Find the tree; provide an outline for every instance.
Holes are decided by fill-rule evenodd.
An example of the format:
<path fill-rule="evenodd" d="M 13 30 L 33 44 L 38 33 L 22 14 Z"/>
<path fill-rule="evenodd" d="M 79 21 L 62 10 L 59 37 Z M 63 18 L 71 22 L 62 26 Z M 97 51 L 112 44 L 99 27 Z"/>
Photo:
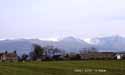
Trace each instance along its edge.
<path fill-rule="evenodd" d="M 21 58 L 21 61 L 26 61 L 28 57 L 28 55 L 27 54 L 23 54 Z"/>
<path fill-rule="evenodd" d="M 67 53 L 65 53 L 63 59 L 65 60 L 69 60 L 70 59 L 70 55 Z"/>
<path fill-rule="evenodd" d="M 16 50 L 15 49 L 14 53 L 17 54 Z"/>
<path fill-rule="evenodd" d="M 62 55 L 65 53 L 64 50 L 62 50 L 53 46 L 46 46 L 44 49 L 46 50 L 44 52 L 46 59 L 50 60 L 53 59 L 58 59 L 56 58 L 62 59 Z"/>
<path fill-rule="evenodd" d="M 62 60 L 61 55 L 54 55 L 52 58 L 55 60 Z"/>
<path fill-rule="evenodd" d="M 31 51 L 29 54 L 30 60 L 36 60 L 37 58 L 36 54 L 33 52 L 35 51 Z"/>
<path fill-rule="evenodd" d="M 80 54 L 76 54 L 75 58 L 76 60 L 80 60 L 81 58 Z"/>
<path fill-rule="evenodd" d="M 56 53 L 61 53 L 61 50 L 57 48 L 54 48 L 52 49 L 53 55 L 56 55 Z"/>
<path fill-rule="evenodd" d="M 5 51 L 5 54 L 8 54 L 8 51 Z"/>
<path fill-rule="evenodd" d="M 63 57 L 69 58 L 69 54 L 68 53 Z"/>
<path fill-rule="evenodd" d="M 35 44 L 33 44 L 33 48 L 34 48 L 33 54 L 34 54 L 36 58 L 42 58 L 43 52 L 44 52 L 44 48 L 39 45 Z"/>

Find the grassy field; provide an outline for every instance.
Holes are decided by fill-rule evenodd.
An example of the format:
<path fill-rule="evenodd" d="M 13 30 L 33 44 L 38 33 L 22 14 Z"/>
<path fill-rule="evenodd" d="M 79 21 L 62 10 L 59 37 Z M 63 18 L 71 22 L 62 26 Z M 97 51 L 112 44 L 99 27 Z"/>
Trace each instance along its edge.
<path fill-rule="evenodd" d="M 125 75 L 125 60 L 106 60 L 108 61 L 100 60 L 97 61 L 91 60 L 87 61 L 52 61 L 36 62 L 27 62 L 21 63 L 23 62 L 16 62 L 14 63 L 4 62 L 5 63 L 1 62 L 0 65 L 0 75 Z"/>

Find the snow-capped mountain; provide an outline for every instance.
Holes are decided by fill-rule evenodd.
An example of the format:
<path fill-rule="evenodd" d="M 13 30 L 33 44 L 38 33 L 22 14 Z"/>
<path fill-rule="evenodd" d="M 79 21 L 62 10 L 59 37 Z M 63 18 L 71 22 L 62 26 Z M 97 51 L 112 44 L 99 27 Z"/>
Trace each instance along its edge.
<path fill-rule="evenodd" d="M 42 47 L 49 46 L 53 46 L 66 51 L 67 52 L 77 52 L 82 49 L 85 48 L 94 47 L 98 49 L 98 51 L 125 51 L 125 38 L 120 36 L 111 36 L 109 37 L 104 37 L 98 38 L 88 39 L 84 41 L 80 39 L 72 37 L 68 37 L 58 41 L 48 41 L 36 39 L 25 39 L 9 40 L 0 40 L 0 52 L 7 51 L 5 50 L 9 51 L 13 51 L 16 50 L 18 54 L 27 53 L 31 51 L 32 49 L 32 44 L 35 44 L 33 43 L 41 45 Z"/>
<path fill-rule="evenodd" d="M 91 46 L 92 45 L 90 45 L 84 41 L 77 38 L 72 37 L 69 37 L 65 38 L 56 43 L 55 46 L 61 49 L 63 49 L 67 51 L 73 52 L 77 52 L 82 49 L 85 48 L 87 48 Z"/>
<path fill-rule="evenodd" d="M 85 47 L 90 47 L 88 46 L 90 45 L 85 42 L 79 39 L 72 37 L 68 37 L 61 40 L 57 41 L 48 41 L 36 39 L 25 39 L 11 40 L 1 40 L 0 43 L 0 51 L 2 52 L 6 50 L 8 51 L 12 51 L 16 50 L 18 52 L 16 53 L 22 54 L 23 53 L 27 53 L 31 51 L 32 49 L 32 44 L 35 44 L 33 43 L 41 45 L 42 47 L 49 46 L 53 46 L 59 48 L 68 52 L 76 52 Z"/>
<path fill-rule="evenodd" d="M 89 40 L 89 42 L 88 43 L 92 45 L 98 49 L 98 50 L 103 51 L 125 51 L 125 38 L 120 36 L 109 36 L 111 37 L 106 37 L 96 38 Z"/>

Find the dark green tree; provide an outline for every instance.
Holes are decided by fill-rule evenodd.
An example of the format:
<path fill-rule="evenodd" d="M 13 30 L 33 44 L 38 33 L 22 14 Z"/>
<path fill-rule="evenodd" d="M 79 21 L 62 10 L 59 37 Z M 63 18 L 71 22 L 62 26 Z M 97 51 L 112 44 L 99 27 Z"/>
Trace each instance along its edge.
<path fill-rule="evenodd" d="M 26 61 L 28 57 L 28 55 L 27 54 L 23 54 L 21 57 L 21 61 Z"/>
<path fill-rule="evenodd" d="M 44 48 L 39 45 L 35 44 L 33 44 L 34 52 L 33 50 L 34 54 L 35 52 L 36 58 L 41 58 L 43 54 L 44 50 Z"/>

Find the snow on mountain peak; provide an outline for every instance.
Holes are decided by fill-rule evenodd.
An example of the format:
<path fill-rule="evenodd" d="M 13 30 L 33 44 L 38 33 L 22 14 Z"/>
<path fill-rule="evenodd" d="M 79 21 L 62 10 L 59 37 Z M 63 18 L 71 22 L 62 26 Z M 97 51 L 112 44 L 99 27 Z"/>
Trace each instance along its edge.
<path fill-rule="evenodd" d="M 83 40 L 89 44 L 97 44 L 101 41 L 98 39 L 94 39 L 88 38 Z"/>

